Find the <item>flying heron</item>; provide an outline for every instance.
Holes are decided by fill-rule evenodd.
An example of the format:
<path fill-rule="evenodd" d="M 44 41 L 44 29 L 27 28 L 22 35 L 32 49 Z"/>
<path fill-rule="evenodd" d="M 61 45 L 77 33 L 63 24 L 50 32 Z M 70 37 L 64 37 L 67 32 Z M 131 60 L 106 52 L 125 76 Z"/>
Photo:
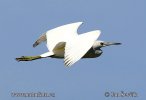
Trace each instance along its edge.
<path fill-rule="evenodd" d="M 69 67 L 82 58 L 95 58 L 100 56 L 103 52 L 101 49 L 103 47 L 113 45 L 119 45 L 122 43 L 112 42 L 106 42 L 97 40 L 97 39 L 100 35 L 100 30 L 96 30 L 92 31 L 82 34 L 77 34 L 77 31 L 79 27 L 83 22 L 75 22 L 77 23 L 73 23 L 65 25 L 52 29 L 41 35 L 38 39 L 33 45 L 33 47 L 35 47 L 39 45 L 41 43 L 45 41 L 47 41 L 47 47 L 49 51 L 43 54 L 36 56 L 23 56 L 19 58 L 16 58 L 17 61 L 30 61 L 42 58 L 48 58 L 46 57 L 57 58 L 64 58 L 64 64 Z"/>

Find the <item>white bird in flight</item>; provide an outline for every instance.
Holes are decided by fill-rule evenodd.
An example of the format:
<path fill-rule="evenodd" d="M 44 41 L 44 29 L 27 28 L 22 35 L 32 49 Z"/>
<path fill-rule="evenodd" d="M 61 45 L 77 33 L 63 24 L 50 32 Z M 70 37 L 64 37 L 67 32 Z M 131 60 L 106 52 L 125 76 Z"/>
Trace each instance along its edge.
<path fill-rule="evenodd" d="M 97 40 L 97 39 L 100 35 L 100 30 L 96 30 L 92 31 L 82 34 L 78 34 L 77 31 L 79 27 L 83 22 L 75 22 L 77 23 L 73 23 L 61 26 L 50 30 L 45 33 L 39 37 L 37 41 L 33 44 L 33 47 L 35 47 L 41 43 L 42 42 L 47 41 L 47 47 L 49 51 L 50 52 L 47 52 L 38 56 L 23 56 L 19 58 L 16 58 L 17 61 L 30 61 L 42 58 L 48 58 L 46 57 L 57 58 L 64 58 L 64 64 L 69 67 L 70 66 L 72 65 L 82 58 L 94 58 L 98 57 L 103 53 L 101 49 L 103 47 L 113 45 L 120 45 L 121 43 L 110 42 L 106 42 Z"/>

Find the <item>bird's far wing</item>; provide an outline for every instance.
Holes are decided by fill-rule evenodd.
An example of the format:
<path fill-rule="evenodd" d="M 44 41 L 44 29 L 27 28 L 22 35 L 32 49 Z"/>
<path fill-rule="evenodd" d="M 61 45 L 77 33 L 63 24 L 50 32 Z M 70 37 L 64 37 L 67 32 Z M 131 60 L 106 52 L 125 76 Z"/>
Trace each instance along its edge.
<path fill-rule="evenodd" d="M 73 23 L 61 26 L 48 31 L 47 31 L 46 35 L 47 39 L 47 46 L 49 50 L 49 51 L 53 51 L 54 47 L 60 42 L 66 42 L 72 39 L 78 35 L 77 32 L 78 27 L 83 23 L 81 22 L 76 22 L 78 23 Z"/>
<path fill-rule="evenodd" d="M 45 33 L 41 35 L 33 45 L 33 47 L 36 47 L 38 45 L 42 42 L 46 41 L 46 33 Z"/>
<path fill-rule="evenodd" d="M 66 66 L 70 66 L 76 62 L 83 57 L 92 46 L 95 41 L 99 36 L 100 35 L 100 31 L 99 30 L 95 30 L 95 31 L 88 32 L 80 35 L 75 39 L 70 41 L 66 43 L 65 50 L 65 57 L 64 62 Z"/>

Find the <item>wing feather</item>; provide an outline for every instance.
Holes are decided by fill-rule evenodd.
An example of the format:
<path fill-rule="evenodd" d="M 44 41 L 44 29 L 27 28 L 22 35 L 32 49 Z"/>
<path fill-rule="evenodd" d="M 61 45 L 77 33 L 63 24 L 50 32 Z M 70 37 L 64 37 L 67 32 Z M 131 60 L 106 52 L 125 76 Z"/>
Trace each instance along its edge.
<path fill-rule="evenodd" d="M 47 39 L 47 46 L 49 50 L 49 51 L 53 51 L 54 47 L 60 42 L 65 42 L 69 41 L 75 37 L 78 36 L 77 31 L 78 27 L 83 23 L 81 22 L 75 22 L 77 23 L 73 23 L 61 26 L 48 31 L 47 31 L 46 35 Z"/>
<path fill-rule="evenodd" d="M 76 62 L 83 57 L 92 46 L 96 40 L 99 36 L 100 35 L 100 31 L 99 30 L 95 30 L 95 31 L 88 32 L 80 35 L 74 39 L 67 42 L 65 48 L 65 57 L 64 62 L 66 66 L 70 66 Z"/>
<path fill-rule="evenodd" d="M 33 47 L 36 47 L 37 46 L 41 43 L 45 41 L 46 41 L 46 33 L 45 33 L 41 35 L 36 41 L 33 45 Z"/>

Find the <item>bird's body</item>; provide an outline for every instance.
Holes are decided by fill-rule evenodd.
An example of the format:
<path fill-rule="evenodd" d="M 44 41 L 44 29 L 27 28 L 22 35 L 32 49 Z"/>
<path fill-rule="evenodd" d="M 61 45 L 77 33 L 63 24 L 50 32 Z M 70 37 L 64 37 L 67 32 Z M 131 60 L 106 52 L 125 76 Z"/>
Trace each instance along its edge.
<path fill-rule="evenodd" d="M 88 50 L 88 52 L 81 58 L 94 58 L 98 57 L 102 54 L 102 50 L 99 48 L 94 49 L 93 46 Z M 53 55 L 49 57 L 56 58 L 62 58 L 63 60 L 64 57 L 65 45 L 62 44 L 59 49 L 54 52 L 54 55 Z"/>
<path fill-rule="evenodd" d="M 19 58 L 16 58 L 17 61 L 29 61 L 37 59 L 49 57 L 56 58 L 64 58 L 64 61 L 66 66 L 70 66 L 72 65 L 80 59 L 83 58 L 94 58 L 98 57 L 103 53 L 101 49 L 103 47 L 111 45 L 119 45 L 120 43 L 107 42 L 96 40 L 99 36 L 101 31 L 97 30 L 78 35 L 77 32 L 78 27 L 83 23 L 81 22 L 76 22 L 78 23 L 73 23 L 61 26 L 48 31 L 39 37 L 39 38 L 33 45 L 34 48 L 42 42 L 47 41 L 47 46 L 49 50 L 49 52 L 47 52 L 38 56 L 23 56 Z"/>

